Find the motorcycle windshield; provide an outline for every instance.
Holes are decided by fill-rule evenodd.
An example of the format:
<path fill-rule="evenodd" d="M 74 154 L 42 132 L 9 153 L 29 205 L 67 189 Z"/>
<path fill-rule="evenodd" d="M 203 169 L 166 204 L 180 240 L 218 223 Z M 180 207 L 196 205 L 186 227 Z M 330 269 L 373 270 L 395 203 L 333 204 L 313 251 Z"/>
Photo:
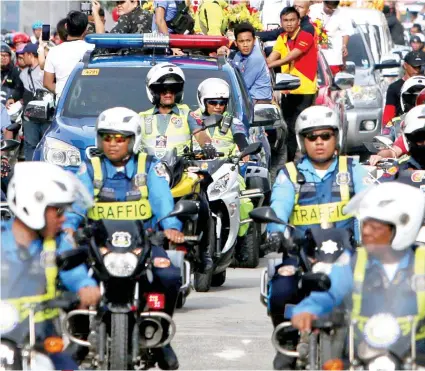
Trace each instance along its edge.
<path fill-rule="evenodd" d="M 415 288 L 423 287 L 424 282 L 419 283 L 416 276 L 411 280 L 406 277 L 407 270 L 399 270 L 397 264 L 389 265 L 383 265 L 369 260 L 363 282 L 355 278 L 353 284 L 353 289 L 348 305 L 351 315 L 351 321 L 354 332 L 354 348 L 358 357 L 365 361 L 384 353 L 391 353 L 402 359 L 410 353 L 412 333 L 417 327 L 418 302 Z M 362 273 L 356 267 L 354 269 L 354 277 L 361 277 Z M 420 280 L 425 281 L 422 275 Z"/>
<path fill-rule="evenodd" d="M 194 161 L 194 165 L 198 167 L 203 171 L 207 171 L 211 175 L 215 173 L 223 164 L 227 162 L 227 160 L 222 158 L 215 158 L 217 159 L 207 160 L 198 160 Z"/>

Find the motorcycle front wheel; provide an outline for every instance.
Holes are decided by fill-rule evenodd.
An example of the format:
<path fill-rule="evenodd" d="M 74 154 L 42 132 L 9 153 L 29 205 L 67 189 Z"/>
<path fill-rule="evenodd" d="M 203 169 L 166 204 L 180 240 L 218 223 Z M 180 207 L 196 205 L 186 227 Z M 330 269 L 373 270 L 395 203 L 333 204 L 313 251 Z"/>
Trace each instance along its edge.
<path fill-rule="evenodd" d="M 110 370 L 128 370 L 128 363 L 129 359 L 128 354 L 128 314 L 124 313 L 111 313 L 111 328 L 110 357 Z"/>

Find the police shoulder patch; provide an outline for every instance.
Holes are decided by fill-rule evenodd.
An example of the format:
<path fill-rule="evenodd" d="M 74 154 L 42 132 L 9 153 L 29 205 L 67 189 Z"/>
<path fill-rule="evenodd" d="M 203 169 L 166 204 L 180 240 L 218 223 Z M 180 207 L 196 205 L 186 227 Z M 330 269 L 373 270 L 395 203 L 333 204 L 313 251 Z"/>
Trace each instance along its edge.
<path fill-rule="evenodd" d="M 157 176 L 162 177 L 166 177 L 166 170 L 164 164 L 160 163 L 159 163 L 155 165 L 154 170 L 157 175 Z"/>
<path fill-rule="evenodd" d="M 202 125 L 203 122 L 201 116 L 196 113 L 197 112 L 191 111 L 189 114 L 191 117 L 195 119 L 198 125 Z"/>

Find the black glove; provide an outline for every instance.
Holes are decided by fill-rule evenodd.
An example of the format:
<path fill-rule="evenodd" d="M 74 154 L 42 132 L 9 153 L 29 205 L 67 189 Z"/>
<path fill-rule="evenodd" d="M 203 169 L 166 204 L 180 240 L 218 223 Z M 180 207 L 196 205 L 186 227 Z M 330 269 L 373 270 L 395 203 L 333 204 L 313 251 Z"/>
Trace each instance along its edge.
<path fill-rule="evenodd" d="M 280 251 L 282 244 L 282 243 L 285 239 L 284 234 L 281 232 L 272 232 L 268 237 L 267 241 L 268 249 L 269 251 L 280 252 Z"/>
<path fill-rule="evenodd" d="M 206 144 L 202 147 L 202 149 L 206 159 L 213 159 L 217 157 L 217 152 L 214 146 L 210 143 Z"/>
<path fill-rule="evenodd" d="M 2 178 L 8 176 L 8 175 L 11 171 L 11 166 L 10 166 L 7 158 L 2 156 L 1 159 L 1 176 Z"/>

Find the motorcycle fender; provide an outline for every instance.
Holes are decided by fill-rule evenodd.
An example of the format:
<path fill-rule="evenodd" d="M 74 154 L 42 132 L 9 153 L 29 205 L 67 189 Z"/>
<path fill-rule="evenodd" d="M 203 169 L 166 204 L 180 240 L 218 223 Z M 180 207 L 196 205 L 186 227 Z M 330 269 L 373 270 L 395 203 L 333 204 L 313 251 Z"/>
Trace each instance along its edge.
<path fill-rule="evenodd" d="M 131 312 L 130 304 L 126 306 L 121 304 L 108 303 L 107 307 L 110 312 L 115 313 L 127 313 Z"/>
<path fill-rule="evenodd" d="M 234 183 L 237 183 L 237 179 L 238 175 L 237 169 L 233 170 L 234 165 L 230 164 L 224 164 L 212 175 L 213 181 L 208 187 L 208 196 L 210 201 L 214 201 L 222 199 L 230 192 L 232 192 L 236 186 L 239 191 L 239 185 Z M 211 192 L 215 187 L 216 181 L 226 175 L 226 174 L 230 176 L 228 186 L 228 191 L 217 196 L 211 196 Z"/>

